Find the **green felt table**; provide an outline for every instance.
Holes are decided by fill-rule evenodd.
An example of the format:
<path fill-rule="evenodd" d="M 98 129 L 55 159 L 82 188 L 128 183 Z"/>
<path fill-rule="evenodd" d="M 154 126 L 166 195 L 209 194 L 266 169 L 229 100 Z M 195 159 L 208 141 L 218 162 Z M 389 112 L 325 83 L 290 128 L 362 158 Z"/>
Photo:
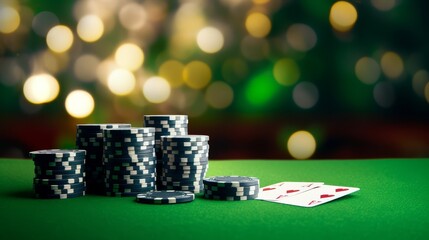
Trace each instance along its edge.
<path fill-rule="evenodd" d="M 358 187 L 362 190 L 343 198 L 314 208 L 306 208 L 272 203 L 258 200 L 234 202 L 207 200 L 199 197 L 191 203 L 170 205 L 149 205 L 136 203 L 133 198 L 117 198 L 91 195 L 74 199 L 58 200 L 39 200 L 32 197 L 33 162 L 29 160 L 0 159 L 0 239 L 427 239 L 429 235 L 429 159 L 332 160 L 289 161 L 273 160 L 235 160 L 211 161 L 207 176 L 220 175 L 242 175 L 259 177 L 262 186 L 282 181 L 322 181 L 327 184 Z"/>

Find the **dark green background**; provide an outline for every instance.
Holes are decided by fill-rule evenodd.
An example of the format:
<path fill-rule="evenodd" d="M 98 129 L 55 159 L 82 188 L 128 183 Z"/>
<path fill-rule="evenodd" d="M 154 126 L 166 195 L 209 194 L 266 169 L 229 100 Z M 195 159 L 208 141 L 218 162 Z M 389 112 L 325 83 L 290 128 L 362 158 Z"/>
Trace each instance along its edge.
<path fill-rule="evenodd" d="M 211 161 L 208 176 L 219 175 L 242 175 L 259 177 L 262 186 L 282 181 L 322 181 L 326 184 L 359 187 L 361 190 L 343 198 L 314 208 L 306 208 L 277 204 L 258 200 L 237 202 L 231 202 L 207 200 L 199 197 L 191 203 L 171 205 L 148 205 L 135 203 L 133 198 L 117 198 L 92 195 L 74 199 L 60 200 L 40 200 L 32 198 L 32 189 L 33 165 L 31 161 L 1 159 L 0 164 L 0 236 L 4 239 L 202 239 L 426 239 L 429 233 L 429 183 L 427 179 L 428 159 L 390 159 L 345 161 L 335 160 L 285 161 L 252 160 L 244 161 Z"/>

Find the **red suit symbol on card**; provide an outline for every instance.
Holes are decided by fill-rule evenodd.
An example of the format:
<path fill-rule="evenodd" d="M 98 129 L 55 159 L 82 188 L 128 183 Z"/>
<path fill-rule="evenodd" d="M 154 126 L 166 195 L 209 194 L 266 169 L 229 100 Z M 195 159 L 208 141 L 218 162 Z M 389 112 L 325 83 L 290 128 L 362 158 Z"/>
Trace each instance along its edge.
<path fill-rule="evenodd" d="M 323 194 L 319 197 L 322 198 L 327 198 L 335 196 L 336 195 L 328 194 Z"/>
<path fill-rule="evenodd" d="M 287 190 L 286 192 L 287 194 L 297 192 L 300 190 Z"/>
<path fill-rule="evenodd" d="M 334 191 L 339 192 L 350 190 L 347 188 L 338 188 Z"/>
<path fill-rule="evenodd" d="M 267 191 L 274 190 L 277 188 L 263 188 L 263 191 Z"/>

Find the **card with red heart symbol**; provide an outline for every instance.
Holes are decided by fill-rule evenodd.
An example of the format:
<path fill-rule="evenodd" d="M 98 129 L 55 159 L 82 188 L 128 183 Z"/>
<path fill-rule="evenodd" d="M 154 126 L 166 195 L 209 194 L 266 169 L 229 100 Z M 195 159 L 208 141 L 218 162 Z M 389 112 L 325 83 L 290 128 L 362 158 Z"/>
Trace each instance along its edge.
<path fill-rule="evenodd" d="M 259 200 L 274 201 L 278 201 L 284 198 L 289 197 L 300 194 L 304 192 L 323 185 L 323 182 L 281 182 L 261 188 L 260 188 L 257 200 L 258 198 Z"/>
<path fill-rule="evenodd" d="M 347 195 L 360 190 L 359 188 L 327 185 L 324 185 L 317 187 L 310 190 L 294 196 L 284 198 L 275 202 L 279 203 L 292 205 L 304 207 L 312 207 L 320 205 L 329 202 Z"/>

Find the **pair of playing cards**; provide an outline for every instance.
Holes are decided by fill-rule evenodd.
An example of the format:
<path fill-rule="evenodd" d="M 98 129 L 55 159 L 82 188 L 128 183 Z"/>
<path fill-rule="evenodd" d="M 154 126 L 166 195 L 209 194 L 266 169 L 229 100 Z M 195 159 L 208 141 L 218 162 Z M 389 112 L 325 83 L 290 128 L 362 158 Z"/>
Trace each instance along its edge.
<path fill-rule="evenodd" d="M 261 188 L 257 199 L 276 203 L 292 205 L 304 207 L 312 207 L 320 205 L 342 197 L 360 190 L 360 188 L 326 185 L 322 182 L 281 182 Z"/>

